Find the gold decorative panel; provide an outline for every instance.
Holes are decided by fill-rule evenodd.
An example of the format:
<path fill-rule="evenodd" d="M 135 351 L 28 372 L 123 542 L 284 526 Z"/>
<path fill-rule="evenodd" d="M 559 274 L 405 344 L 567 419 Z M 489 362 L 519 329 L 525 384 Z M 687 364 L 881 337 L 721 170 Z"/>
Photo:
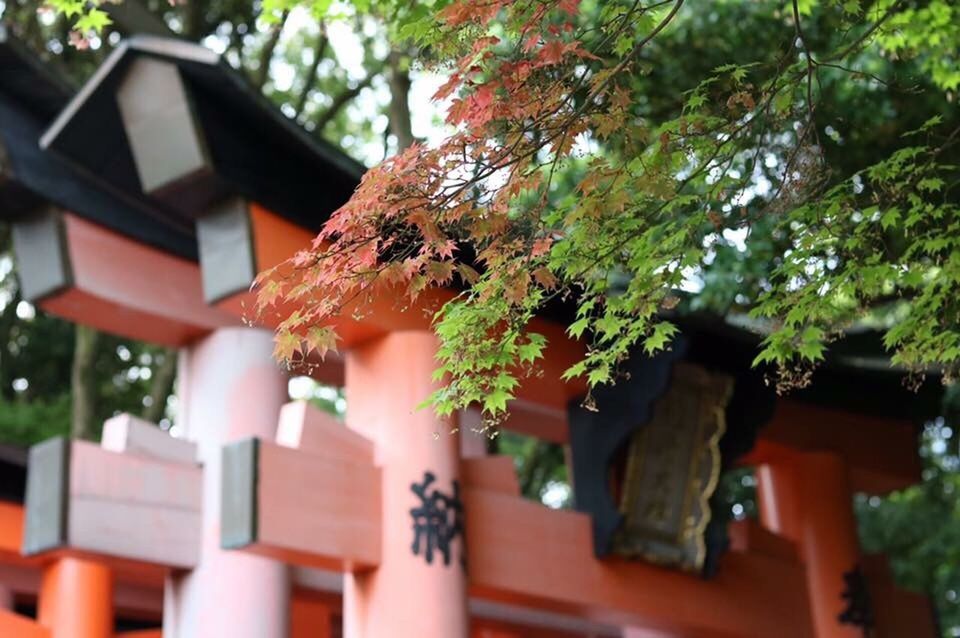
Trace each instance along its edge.
<path fill-rule="evenodd" d="M 728 377 L 711 374 L 698 367 L 687 364 L 676 364 L 669 389 L 656 403 L 651 421 L 638 429 L 629 442 L 620 509 L 624 517 L 623 523 L 614 540 L 614 553 L 691 571 L 701 570 L 705 556 L 704 532 L 711 516 L 709 500 L 717 485 L 721 463 L 719 441 L 725 430 L 725 409 L 734 385 Z"/>

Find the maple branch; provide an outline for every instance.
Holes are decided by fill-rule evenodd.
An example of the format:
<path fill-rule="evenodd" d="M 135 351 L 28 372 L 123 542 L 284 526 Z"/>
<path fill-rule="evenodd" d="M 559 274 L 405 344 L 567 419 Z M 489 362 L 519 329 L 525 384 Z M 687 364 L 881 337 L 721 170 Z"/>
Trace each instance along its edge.
<path fill-rule="evenodd" d="M 318 69 L 324 55 L 329 42 L 326 32 L 325 24 L 320 22 L 320 31 L 313 51 L 314 56 L 305 78 L 304 85 L 299 95 L 295 111 L 295 117 L 299 118 L 303 111 L 316 82 Z"/>
<path fill-rule="evenodd" d="M 633 61 L 647 44 L 663 30 L 675 17 L 684 3 L 684 0 L 677 0 L 674 5 L 665 17 L 655 26 L 653 30 L 637 43 L 620 62 L 606 80 L 596 87 L 592 93 L 593 96 L 599 95 L 602 91 L 608 85 L 612 78 L 624 70 L 629 63 Z"/>
<path fill-rule="evenodd" d="M 269 77 L 270 66 L 274 52 L 276 48 L 289 15 L 289 10 L 284 10 L 278 23 L 272 26 L 270 35 L 261 52 L 259 59 L 259 64 L 256 75 L 254 79 L 254 85 L 258 90 L 262 90 Z"/>
<path fill-rule="evenodd" d="M 347 104 L 361 93 L 363 89 L 369 87 L 373 79 L 373 75 L 369 74 L 364 78 L 355 86 L 346 89 L 334 97 L 330 105 L 316 121 L 315 130 L 319 132 L 323 130 Z"/>
<path fill-rule="evenodd" d="M 806 97 L 808 113 L 808 128 L 813 129 L 815 137 L 819 143 L 819 136 L 816 131 L 815 118 L 815 104 L 813 98 L 813 82 L 817 63 L 813 56 L 812 52 L 804 34 L 798 4 L 798 0 L 792 0 L 792 4 L 796 36 L 799 42 L 803 47 L 803 52 L 806 63 Z"/>
<path fill-rule="evenodd" d="M 901 8 L 903 4 L 903 0 L 898 0 L 889 6 L 882 16 L 874 23 L 860 36 L 849 45 L 840 51 L 835 53 L 826 59 L 832 61 L 843 59 L 855 51 L 871 37 L 895 12 Z"/>

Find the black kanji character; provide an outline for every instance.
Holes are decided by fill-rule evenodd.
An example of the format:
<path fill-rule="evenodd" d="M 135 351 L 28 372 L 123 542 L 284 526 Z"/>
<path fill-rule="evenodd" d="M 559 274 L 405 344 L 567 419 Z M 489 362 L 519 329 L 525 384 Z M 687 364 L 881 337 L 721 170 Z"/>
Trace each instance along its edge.
<path fill-rule="evenodd" d="M 442 493 L 439 489 L 434 489 L 428 493 L 428 488 L 437 480 L 433 473 L 425 471 L 422 483 L 411 483 L 411 490 L 420 500 L 420 506 L 409 509 L 413 522 L 414 537 L 412 547 L 413 555 L 420 555 L 422 548 L 424 557 L 428 564 L 432 564 L 435 549 L 443 555 L 444 566 L 448 566 L 451 561 L 451 545 L 458 535 L 462 536 L 464 532 L 463 519 L 464 508 L 460 496 L 460 487 L 458 481 L 452 481 L 453 492 L 452 496 Z"/>
<path fill-rule="evenodd" d="M 846 608 L 837 616 L 840 623 L 858 626 L 866 630 L 872 627 L 874 622 L 872 604 L 865 576 L 859 566 L 855 567 L 842 575 L 846 586 L 841 596 L 846 602 Z"/>

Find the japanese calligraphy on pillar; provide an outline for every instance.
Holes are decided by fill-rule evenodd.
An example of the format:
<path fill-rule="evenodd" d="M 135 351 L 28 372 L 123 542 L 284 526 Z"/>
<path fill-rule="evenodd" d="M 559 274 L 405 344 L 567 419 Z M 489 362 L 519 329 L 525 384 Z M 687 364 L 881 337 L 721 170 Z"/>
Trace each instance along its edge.
<path fill-rule="evenodd" d="M 845 587 L 842 593 L 842 597 L 845 602 L 844 610 L 838 615 L 838 621 L 842 624 L 848 624 L 860 627 L 866 631 L 873 626 L 873 610 L 867 580 L 859 565 L 843 574 Z"/>
<path fill-rule="evenodd" d="M 726 377 L 713 375 L 693 365 L 677 364 L 668 391 L 656 403 L 652 420 L 638 429 L 630 441 L 620 508 L 625 520 L 614 541 L 614 551 L 619 554 L 692 571 L 701 570 L 705 556 L 704 533 L 711 514 L 708 502 L 717 484 L 720 468 L 719 440 L 725 429 L 725 409 L 732 390 L 732 381 Z"/>
<path fill-rule="evenodd" d="M 414 536 L 411 549 L 414 555 L 422 555 L 428 564 L 433 564 L 435 551 L 439 553 L 442 558 L 444 566 L 450 566 L 452 558 L 452 547 L 457 537 L 462 537 L 464 533 L 463 506 L 460 496 L 459 481 L 452 481 L 452 492 L 448 494 L 433 486 L 437 478 L 432 472 L 425 472 L 423 482 L 411 484 L 411 490 L 419 500 L 419 506 L 410 509 Z M 465 557 L 461 552 L 460 562 L 464 565 Z"/>

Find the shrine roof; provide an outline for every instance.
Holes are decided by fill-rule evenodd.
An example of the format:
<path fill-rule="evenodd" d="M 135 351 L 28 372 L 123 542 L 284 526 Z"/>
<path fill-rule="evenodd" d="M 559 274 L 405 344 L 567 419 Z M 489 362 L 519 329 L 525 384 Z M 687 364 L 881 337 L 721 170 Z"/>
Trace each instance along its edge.
<path fill-rule="evenodd" d="M 176 197 L 146 196 L 165 219 L 174 224 L 192 223 L 205 206 L 227 196 L 238 196 L 259 203 L 292 223 L 316 232 L 331 212 L 348 200 L 365 168 L 328 142 L 316 138 L 285 116 L 217 54 L 197 44 L 153 36 L 136 36 L 121 43 L 54 121 L 41 139 L 42 147 L 81 167 L 125 193 L 141 195 L 144 190 L 124 123 L 118 95 L 139 61 L 150 60 L 173 65 L 188 94 L 190 116 L 201 133 L 204 154 L 209 154 L 210 170 L 192 179 Z M 186 204 L 188 199 L 203 205 Z M 162 164 L 165 158 L 151 158 Z M 162 123 L 152 122 L 156 130 Z M 149 92 L 150 87 L 137 87 Z"/>
<path fill-rule="evenodd" d="M 907 370 L 892 365 L 883 345 L 883 332 L 865 328 L 851 331 L 828 346 L 824 360 L 811 371 L 810 384 L 784 392 L 785 398 L 873 417 L 908 420 L 918 424 L 940 414 L 942 393 L 939 371 L 926 370 L 926 382 L 915 385 L 910 383 L 911 376 Z M 676 323 L 689 341 L 687 358 L 715 370 L 738 376 L 744 374 L 755 378 L 755 394 L 776 394 L 774 370 L 769 367 L 752 365 L 765 334 L 761 327 L 747 325 L 729 317 L 699 313 L 667 317 Z"/>
<path fill-rule="evenodd" d="M 182 257 L 197 259 L 197 250 L 192 225 L 169 223 L 146 198 L 119 191 L 81 166 L 73 165 L 39 147 L 39 139 L 44 129 L 68 102 L 72 92 L 67 82 L 39 60 L 37 56 L 0 25 L 0 218 L 14 219 L 24 216 L 47 204 L 53 204 L 137 240 Z"/>
<path fill-rule="evenodd" d="M 34 114 L 44 121 L 51 121 L 66 104 L 74 91 L 69 83 L 38 60 L 37 56 L 11 35 L 5 25 L 0 22 L 0 94 L 17 96 L 28 104 Z"/>

